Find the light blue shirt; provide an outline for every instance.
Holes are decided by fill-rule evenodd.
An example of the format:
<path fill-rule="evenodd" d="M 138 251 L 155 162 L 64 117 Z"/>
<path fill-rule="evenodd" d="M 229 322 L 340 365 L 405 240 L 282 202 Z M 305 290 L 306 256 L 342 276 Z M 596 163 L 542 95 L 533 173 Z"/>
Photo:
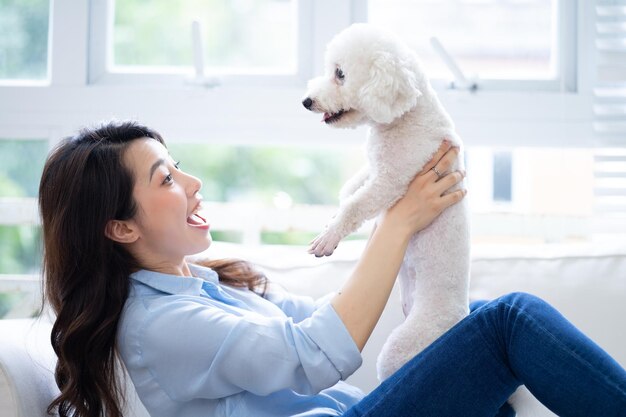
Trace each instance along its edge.
<path fill-rule="evenodd" d="M 131 274 L 131 290 L 120 321 L 118 343 L 122 358 L 140 398 L 152 417 L 236 417 L 339 416 L 365 396 L 360 390 L 342 381 L 361 365 L 362 359 L 359 350 L 327 298 L 315 302 L 312 298 L 271 290 L 264 299 L 249 290 L 221 286 L 214 270 L 190 264 L 193 277 L 184 277 L 143 270 Z"/>

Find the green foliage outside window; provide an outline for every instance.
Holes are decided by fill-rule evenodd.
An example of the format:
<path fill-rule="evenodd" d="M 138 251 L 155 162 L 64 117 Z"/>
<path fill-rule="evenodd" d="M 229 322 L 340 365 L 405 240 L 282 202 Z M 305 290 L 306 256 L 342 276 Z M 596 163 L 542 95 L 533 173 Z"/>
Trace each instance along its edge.
<path fill-rule="evenodd" d="M 205 62 L 207 67 L 236 68 L 288 68 L 295 63 L 296 21 L 291 2 L 284 0 L 185 0 L 178 1 L 163 0 L 116 0 L 113 42 L 114 64 L 125 66 L 193 66 L 193 59 L 191 23 L 195 20 L 202 24 Z"/>
<path fill-rule="evenodd" d="M 47 77 L 48 42 L 49 14 L 49 0 L 0 0 L 0 79 L 43 79 Z"/>
<path fill-rule="evenodd" d="M 364 155 L 360 148 L 349 148 L 309 149 L 301 147 L 253 147 L 171 143 L 168 147 L 173 158 L 181 162 L 180 168 L 202 180 L 203 186 L 201 193 L 206 201 L 237 202 L 252 202 L 270 207 L 287 202 L 287 209 L 292 204 L 303 204 L 336 205 L 340 188 L 347 179 L 357 171 L 364 162 Z M 262 231 L 260 239 L 263 244 L 293 244 L 306 245 L 315 237 L 316 233 L 294 230 L 289 232 Z M 212 230 L 213 239 L 241 243 L 242 234 L 219 230 Z"/>
<path fill-rule="evenodd" d="M 39 181 L 48 147 L 46 140 L 0 140 L 0 197 L 37 197 Z M 41 261 L 40 227 L 32 225 L 0 225 L 0 273 L 9 274 L 37 273 Z"/>
<path fill-rule="evenodd" d="M 342 185 L 364 162 L 364 155 L 360 149 L 314 148 L 310 149 L 299 147 L 251 147 L 219 145 L 169 143 L 168 148 L 173 158 L 181 162 L 180 168 L 204 181 L 202 194 L 207 201 L 246 201 L 272 205 L 278 193 L 288 196 L 296 204 L 316 204 L 333 205 L 338 203 L 338 194 Z"/>

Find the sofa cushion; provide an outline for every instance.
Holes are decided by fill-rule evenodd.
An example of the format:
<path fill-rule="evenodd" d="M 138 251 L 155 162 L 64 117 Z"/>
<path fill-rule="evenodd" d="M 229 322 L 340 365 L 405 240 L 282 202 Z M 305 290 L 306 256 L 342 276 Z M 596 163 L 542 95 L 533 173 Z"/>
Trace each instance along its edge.
<path fill-rule="evenodd" d="M 18 319 L 0 320 L 0 417 L 47 417 L 46 408 L 59 393 L 54 377 L 54 370 L 56 363 L 56 356 L 50 343 L 51 322 L 43 315 L 40 319 Z M 131 417 L 150 417 L 138 398 L 132 384 L 125 384 L 127 402 L 124 408 L 124 415 Z M 131 380 L 125 375 L 128 382 Z"/>
<path fill-rule="evenodd" d="M 44 319 L 39 320 L 25 319 L 13 319 L 9 320 L 0 320 L 0 393 L 0 415 L 8 417 L 46 417 L 45 409 L 58 392 L 54 379 L 54 367 L 56 363 L 56 358 L 50 343 L 50 322 Z"/>

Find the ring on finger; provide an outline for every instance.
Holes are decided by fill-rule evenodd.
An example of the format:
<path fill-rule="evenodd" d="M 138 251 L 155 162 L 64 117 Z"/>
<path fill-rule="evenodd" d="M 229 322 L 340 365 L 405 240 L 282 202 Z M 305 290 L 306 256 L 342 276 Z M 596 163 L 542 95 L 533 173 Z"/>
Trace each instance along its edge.
<path fill-rule="evenodd" d="M 445 175 L 441 173 L 436 167 L 436 166 L 430 169 L 435 172 L 436 176 L 437 174 L 438 179 L 440 179 Z"/>

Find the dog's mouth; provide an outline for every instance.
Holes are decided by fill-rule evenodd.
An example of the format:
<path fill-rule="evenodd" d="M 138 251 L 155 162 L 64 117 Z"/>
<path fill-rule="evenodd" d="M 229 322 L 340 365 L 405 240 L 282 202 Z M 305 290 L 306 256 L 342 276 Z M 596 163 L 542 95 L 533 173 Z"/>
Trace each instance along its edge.
<path fill-rule="evenodd" d="M 322 121 L 327 124 L 330 124 L 335 122 L 342 118 L 345 114 L 349 112 L 351 110 L 343 110 L 343 109 L 335 113 L 330 113 L 326 112 L 324 113 Z"/>

